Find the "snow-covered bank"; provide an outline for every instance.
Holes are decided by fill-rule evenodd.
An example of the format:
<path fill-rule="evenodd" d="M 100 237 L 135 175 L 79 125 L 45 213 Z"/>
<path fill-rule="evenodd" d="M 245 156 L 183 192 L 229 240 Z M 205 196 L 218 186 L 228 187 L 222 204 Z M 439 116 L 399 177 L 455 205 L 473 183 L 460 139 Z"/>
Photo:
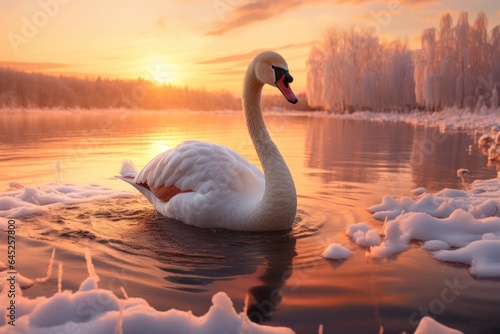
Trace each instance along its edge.
<path fill-rule="evenodd" d="M 388 195 L 384 196 L 382 203 L 368 208 L 375 218 L 385 221 L 382 233 L 384 238 L 380 244 L 376 244 L 376 239 L 367 224 L 356 224 L 349 226 L 346 232 L 356 243 L 369 248 L 368 257 L 387 257 L 403 251 L 409 248 L 411 240 L 425 241 L 423 248 L 430 251 L 437 260 L 463 263 L 469 265 L 471 274 L 477 277 L 500 277 L 500 219 L 500 180 L 497 178 L 489 180 L 478 180 L 472 183 L 470 190 L 466 191 L 451 189 L 445 189 L 433 194 L 425 192 L 414 198 L 404 196 L 397 198 Z M 371 236 L 367 242 L 368 232 Z"/>
<path fill-rule="evenodd" d="M 488 131 L 495 126 L 500 128 L 500 109 L 495 110 L 484 108 L 480 111 L 471 111 L 466 109 L 456 108 L 445 108 L 444 110 L 436 112 L 420 111 L 415 111 L 408 113 L 395 113 L 391 112 L 383 113 L 364 111 L 355 112 L 351 114 L 330 114 L 326 117 L 345 119 L 366 120 L 380 122 L 402 122 L 417 125 L 432 127 L 438 127 L 442 129 L 454 129 Z"/>

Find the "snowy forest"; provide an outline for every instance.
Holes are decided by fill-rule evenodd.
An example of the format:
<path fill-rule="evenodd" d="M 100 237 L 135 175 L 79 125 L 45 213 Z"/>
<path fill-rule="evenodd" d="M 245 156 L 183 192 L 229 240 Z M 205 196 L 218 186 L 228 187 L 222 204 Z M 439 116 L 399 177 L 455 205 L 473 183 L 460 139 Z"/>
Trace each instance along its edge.
<path fill-rule="evenodd" d="M 204 89 L 191 89 L 187 87 L 179 87 L 169 84 L 159 85 L 143 79 L 131 80 L 107 79 L 82 79 L 73 77 L 53 76 L 37 73 L 27 73 L 5 68 L 0 68 L 0 108 L 61 108 L 68 109 L 81 108 L 86 109 L 101 108 L 134 108 L 152 110 L 184 109 L 197 110 L 241 110 L 241 99 L 226 91 L 208 91 Z M 263 99 L 263 107 L 268 109 L 283 108 L 301 110 L 308 110 L 307 99 L 304 94 L 298 96 L 300 102 L 296 105 L 292 105 L 285 101 L 281 95 L 266 95 Z"/>
<path fill-rule="evenodd" d="M 312 47 L 307 62 L 307 95 L 309 105 L 320 107 L 331 112 L 351 112 L 357 110 L 390 111 L 400 111 L 416 109 L 439 110 L 445 107 L 456 107 L 477 110 L 484 108 L 498 109 L 498 93 L 496 87 L 500 82 L 500 24 L 488 31 L 488 21 L 484 12 L 479 13 L 472 25 L 469 24 L 468 13 L 461 12 L 454 26 L 451 14 L 442 14 L 438 28 L 428 28 L 421 33 L 421 50 L 410 50 L 407 42 L 399 39 L 387 44 L 381 43 L 373 28 L 347 29 L 332 27 L 325 32 L 323 40 Z"/>

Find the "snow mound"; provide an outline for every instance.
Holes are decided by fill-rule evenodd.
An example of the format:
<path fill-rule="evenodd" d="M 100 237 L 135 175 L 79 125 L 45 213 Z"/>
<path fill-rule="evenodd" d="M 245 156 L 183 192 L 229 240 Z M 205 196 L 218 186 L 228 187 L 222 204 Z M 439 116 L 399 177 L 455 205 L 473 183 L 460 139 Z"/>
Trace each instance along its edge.
<path fill-rule="evenodd" d="M 380 235 L 376 230 L 372 230 L 366 223 L 358 223 L 356 224 L 352 224 L 347 227 L 346 234 L 352 238 L 354 242 L 364 247 L 377 246 L 380 244 Z"/>
<path fill-rule="evenodd" d="M 470 270 L 471 274 L 477 277 L 500 277 L 500 257 L 498 256 L 500 253 L 500 240 L 479 240 L 473 242 L 462 248 L 454 250 L 441 250 L 434 253 L 434 257 L 442 261 L 457 262 L 471 265 Z"/>
<path fill-rule="evenodd" d="M 425 315 L 420 322 L 414 334 L 463 334 L 463 332 L 453 329 L 441 324 L 432 318 Z"/>
<path fill-rule="evenodd" d="M 117 191 L 109 188 L 94 184 L 90 185 L 81 185 L 51 183 L 37 188 L 24 186 L 22 189 L 0 193 L 0 217 L 19 218 L 44 213 L 52 207 L 60 205 L 72 205 L 99 199 L 110 198 L 123 198 L 135 196 L 133 193 L 125 191 Z"/>
<path fill-rule="evenodd" d="M 21 289 L 25 289 L 30 287 L 33 286 L 34 282 L 30 279 L 18 273 L 14 275 L 10 274 L 9 272 L 3 271 L 1 272 L 0 273 L 0 279 L 2 283 L 2 285 L 0 285 L 0 287 L 2 287 L 4 283 L 13 284 L 17 284 Z M 15 275 L 15 282 L 10 282 L 10 278 Z"/>
<path fill-rule="evenodd" d="M 328 259 L 339 260 L 344 260 L 348 258 L 353 254 L 351 251 L 344 247 L 336 243 L 331 243 L 325 250 L 322 254 L 323 257 Z"/>
<path fill-rule="evenodd" d="M 409 242 L 410 240 L 409 235 L 404 233 L 398 224 L 387 224 L 385 230 L 385 237 L 381 244 L 377 246 L 370 247 L 370 252 L 365 254 L 369 257 L 378 258 L 384 257 L 388 257 L 405 250 L 410 247 Z"/>

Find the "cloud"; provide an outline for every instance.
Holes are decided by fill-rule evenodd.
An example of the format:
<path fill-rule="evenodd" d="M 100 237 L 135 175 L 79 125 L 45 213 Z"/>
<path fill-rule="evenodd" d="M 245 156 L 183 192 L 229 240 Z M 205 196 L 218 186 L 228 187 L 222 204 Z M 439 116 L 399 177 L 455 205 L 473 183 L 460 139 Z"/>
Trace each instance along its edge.
<path fill-rule="evenodd" d="M 254 0 L 240 6 L 232 6 L 228 3 L 224 2 L 220 2 L 219 14 L 222 21 L 214 25 L 206 34 L 215 36 L 222 35 L 234 29 L 239 28 L 256 23 L 275 18 L 300 7 L 323 2 L 331 5 L 340 4 L 346 4 L 359 5 L 375 1 L 373 0 L 337 0 L 333 1 L 321 0 Z M 439 0 L 400 0 L 400 4 L 415 6 L 439 3 Z"/>
<path fill-rule="evenodd" d="M 227 56 L 215 58 L 198 62 L 198 64 L 202 64 L 206 65 L 211 64 L 217 64 L 231 62 L 245 61 L 246 63 L 256 55 L 261 52 L 268 50 L 269 49 L 258 49 L 245 53 L 239 54 L 235 54 Z M 294 49 L 311 46 L 312 42 L 304 42 L 306 43 L 293 44 L 289 44 L 275 48 L 274 47 L 274 51 L 277 51 L 289 49 Z"/>
<path fill-rule="evenodd" d="M 40 62 L 27 62 L 5 61 L 0 61 L 0 67 L 13 69 L 27 72 L 34 71 L 44 71 L 56 69 L 65 68 L 69 65 L 60 63 Z"/>
<path fill-rule="evenodd" d="M 225 16 L 229 16 L 229 18 L 213 26 L 212 29 L 207 32 L 207 35 L 221 35 L 233 29 L 238 28 L 258 22 L 264 21 L 271 18 L 274 18 L 299 7 L 316 2 L 327 1 L 325 0 L 289 0 L 285 1 L 281 0 L 255 0 L 239 6 L 231 7 L 221 7 L 220 11 L 221 19 Z"/>

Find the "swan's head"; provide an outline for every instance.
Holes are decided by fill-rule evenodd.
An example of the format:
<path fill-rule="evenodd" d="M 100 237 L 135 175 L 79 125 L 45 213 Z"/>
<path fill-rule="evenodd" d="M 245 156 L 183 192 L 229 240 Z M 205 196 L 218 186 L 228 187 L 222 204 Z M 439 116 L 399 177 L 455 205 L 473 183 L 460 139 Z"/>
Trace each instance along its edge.
<path fill-rule="evenodd" d="M 259 80 L 264 84 L 268 84 L 278 88 L 284 96 L 289 102 L 294 104 L 298 102 L 296 95 L 293 92 L 290 87 L 290 83 L 294 81 L 288 70 L 288 65 L 282 56 L 275 52 L 271 51 L 267 51 L 259 54 L 255 57 L 254 62 L 255 73 L 258 80 Z"/>

